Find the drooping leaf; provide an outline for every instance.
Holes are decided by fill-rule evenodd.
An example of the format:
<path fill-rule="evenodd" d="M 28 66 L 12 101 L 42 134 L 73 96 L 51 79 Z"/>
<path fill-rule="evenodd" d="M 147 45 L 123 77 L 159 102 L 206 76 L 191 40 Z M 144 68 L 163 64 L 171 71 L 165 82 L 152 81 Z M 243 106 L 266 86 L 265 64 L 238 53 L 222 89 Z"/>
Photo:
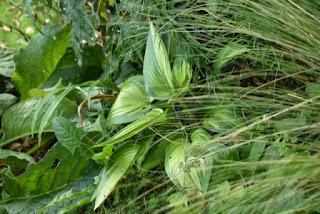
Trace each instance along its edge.
<path fill-rule="evenodd" d="M 15 67 L 13 60 L 14 54 L 13 52 L 8 51 L 4 51 L 0 50 L 0 75 L 7 77 L 11 77 L 14 71 Z"/>
<path fill-rule="evenodd" d="M 164 120 L 165 118 L 165 114 L 164 114 L 162 109 L 154 109 L 139 119 L 134 122 L 133 122 L 125 127 L 119 131 L 112 137 L 107 140 L 107 141 L 97 145 L 94 147 L 110 146 L 117 143 L 122 142 L 125 140 L 130 138 L 135 135 L 139 133 L 148 127 Z"/>
<path fill-rule="evenodd" d="M 101 63 L 104 58 L 104 54 L 101 46 L 95 45 L 97 46 L 83 48 L 81 53 L 82 59 L 82 63 L 80 66 L 77 62 L 77 58 L 72 50 L 68 49 L 62 59 L 61 59 L 54 72 L 43 85 L 45 87 L 51 87 L 55 85 L 60 80 L 65 85 L 70 84 L 68 83 L 79 84 L 88 81 L 96 79 L 100 76 L 102 72 Z"/>
<path fill-rule="evenodd" d="M 185 171 L 185 163 L 187 147 L 186 140 L 182 138 L 177 140 L 173 143 L 167 146 L 167 148 L 165 154 L 165 170 L 167 174 L 170 179 L 177 187 L 181 188 L 186 187 L 186 177 L 187 175 Z"/>
<path fill-rule="evenodd" d="M 32 134 L 38 132 L 40 127 L 44 120 L 43 116 L 47 113 L 49 108 L 51 108 L 55 101 L 54 96 L 51 101 L 50 101 L 38 108 L 41 99 L 36 99 L 20 102 L 14 105 L 4 112 L 2 119 L 3 135 L 0 145 L 4 145 L 18 139 Z M 75 103 L 65 98 L 56 108 L 47 120 L 45 127 L 43 127 L 42 131 L 47 132 L 52 131 L 51 122 L 54 117 L 58 115 L 62 115 L 66 117 L 69 117 L 75 114 L 76 110 L 76 106 Z M 34 132 L 32 130 L 33 125 L 32 125 L 36 110 L 39 111 L 38 117 L 35 121 Z"/>
<path fill-rule="evenodd" d="M 14 104 L 17 100 L 17 98 L 13 95 L 5 93 L 1 94 L 0 95 L 0 116 L 2 116 L 3 112 L 8 108 Z"/>
<path fill-rule="evenodd" d="M 3 178 L 3 190 L 11 197 L 20 197 L 30 195 L 37 195 L 42 194 L 59 189 L 60 188 L 70 182 L 77 179 L 83 175 L 85 169 L 90 162 L 92 154 L 87 148 L 82 147 L 77 148 L 75 153 L 73 154 L 60 143 L 56 143 L 52 148 L 48 150 L 47 154 L 37 163 L 30 163 L 27 167 L 24 173 L 18 176 L 14 176 L 8 169 Z"/>
<path fill-rule="evenodd" d="M 151 106 L 150 98 L 145 90 L 144 85 L 143 76 L 135 76 L 126 80 L 122 87 L 122 88 L 116 100 L 111 109 L 108 117 L 108 121 L 112 124 L 121 124 L 131 122 L 141 117 L 150 110 Z"/>
<path fill-rule="evenodd" d="M 190 81 L 192 77 L 192 72 L 191 68 L 189 64 L 186 60 L 181 57 L 180 57 L 176 59 L 173 66 L 173 81 L 175 85 L 177 88 L 182 90 L 182 91 L 186 90 L 189 85 Z"/>
<path fill-rule="evenodd" d="M 15 55 L 14 59 L 16 66 L 16 70 L 13 76 L 14 81 L 23 98 L 26 98 L 30 89 L 37 88 L 41 87 L 51 75 L 54 71 L 60 60 L 65 53 L 70 37 L 70 25 L 61 29 L 57 27 L 48 27 L 43 31 L 44 35 L 39 33 L 34 36 L 26 47 L 22 49 Z"/>
<path fill-rule="evenodd" d="M 167 51 L 163 42 L 160 37 L 155 30 L 153 25 L 154 24 L 150 23 L 150 29 L 148 37 L 147 42 L 144 60 L 143 71 L 143 75 L 145 83 L 146 90 L 151 97 L 155 99 L 167 99 L 173 95 L 173 88 L 172 75 L 168 56 Z"/>
<path fill-rule="evenodd" d="M 112 191 L 118 182 L 125 173 L 135 158 L 139 148 L 137 145 L 132 144 L 130 145 L 125 145 L 118 149 L 111 157 L 111 161 L 109 161 L 107 165 L 103 168 L 99 177 L 99 183 L 93 196 L 95 200 L 95 209 L 99 207 L 109 195 Z"/>
<path fill-rule="evenodd" d="M 62 117 L 56 117 L 53 121 L 53 129 L 55 133 L 55 135 L 60 143 L 64 146 L 73 154 L 76 148 L 80 147 L 84 144 L 82 143 L 83 137 L 87 134 L 81 129 L 76 127 L 74 123 L 67 119 Z"/>
<path fill-rule="evenodd" d="M 91 173 L 87 175 L 64 186 L 60 189 L 43 194 L 24 197 L 14 198 L 3 200 L 0 204 L 0 208 L 3 208 L 7 213 L 18 214 L 22 213 L 26 214 L 43 213 L 67 213 L 90 202 L 91 195 L 94 191 L 94 177 L 97 173 Z"/>
<path fill-rule="evenodd" d="M 237 43 L 230 43 L 223 48 L 222 48 L 216 57 L 216 59 L 214 63 L 214 66 L 217 71 L 221 70 L 225 65 L 235 58 L 244 53 L 248 51 L 249 50 L 245 47 Z"/>

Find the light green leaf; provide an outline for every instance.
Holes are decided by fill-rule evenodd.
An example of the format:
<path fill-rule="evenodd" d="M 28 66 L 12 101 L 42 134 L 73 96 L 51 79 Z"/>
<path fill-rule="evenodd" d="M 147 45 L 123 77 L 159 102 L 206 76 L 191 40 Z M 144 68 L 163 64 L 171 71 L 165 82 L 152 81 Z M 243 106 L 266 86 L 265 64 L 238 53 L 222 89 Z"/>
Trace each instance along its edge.
<path fill-rule="evenodd" d="M 39 107 L 39 103 L 43 101 L 40 99 L 29 100 L 17 103 L 5 111 L 2 118 L 3 136 L 0 145 L 5 145 L 11 142 L 20 138 L 25 137 L 39 131 L 40 127 L 44 120 L 44 116 L 53 105 L 53 102 L 57 102 L 53 96 L 52 99 L 45 104 Z M 70 117 L 76 113 L 76 107 L 75 103 L 65 98 L 56 108 L 48 118 L 46 118 L 46 125 L 42 129 L 43 132 L 52 132 L 51 121 L 55 116 L 62 115 L 66 117 Z M 32 130 L 33 125 L 32 124 L 36 111 L 40 112 L 34 124 L 34 133 Z"/>
<path fill-rule="evenodd" d="M 119 131 L 112 137 L 107 140 L 107 141 L 97 145 L 94 147 L 110 146 L 117 143 L 122 142 L 126 140 L 139 133 L 148 127 L 160 122 L 164 120 L 165 118 L 165 114 L 164 114 L 162 109 L 154 109 L 139 119 L 134 122 L 133 122 L 125 127 Z"/>
<path fill-rule="evenodd" d="M 173 66 L 173 81 L 176 87 L 184 91 L 188 88 L 192 75 L 192 71 L 190 66 L 188 62 L 184 59 L 180 57 L 176 59 Z"/>
<path fill-rule="evenodd" d="M 145 83 L 146 90 L 151 97 L 155 99 L 161 99 L 159 100 L 167 99 L 173 95 L 173 86 L 172 77 L 168 55 L 164 44 L 160 37 L 155 30 L 153 25 L 154 24 L 150 23 L 150 29 L 148 37 L 147 42 L 144 60 L 143 71 L 143 75 Z"/>
<path fill-rule="evenodd" d="M 245 47 L 237 43 L 230 43 L 223 48 L 222 48 L 218 54 L 216 59 L 214 63 L 214 66 L 217 71 L 221 70 L 225 65 L 235 58 L 248 51 L 249 50 Z"/>
<path fill-rule="evenodd" d="M 111 161 L 103 168 L 99 177 L 99 183 L 94 194 L 93 193 L 93 198 L 95 198 L 95 205 L 94 209 L 98 208 L 110 194 L 118 182 L 128 169 L 135 158 L 139 148 L 137 145 L 132 144 L 130 145 L 125 145 L 118 149 L 111 157 Z"/>
<path fill-rule="evenodd" d="M 83 146 L 82 140 L 83 138 L 86 134 L 82 129 L 76 127 L 75 124 L 68 119 L 61 117 L 56 117 L 53 121 L 53 129 L 57 138 L 60 143 L 64 146 L 73 154 L 76 148 Z"/>
<path fill-rule="evenodd" d="M 249 160 L 249 161 L 253 161 L 254 162 L 259 160 L 262 155 L 263 152 L 265 148 L 265 141 L 256 141 L 258 142 L 254 142 L 250 151 Z"/>
<path fill-rule="evenodd" d="M 56 27 L 51 27 L 47 28 L 43 31 L 45 35 L 39 33 L 34 36 L 26 47 L 22 49 L 15 55 L 14 59 L 16 66 L 16 70 L 13 76 L 13 79 L 17 87 L 21 94 L 23 99 L 26 98 L 30 89 L 37 88 L 41 87 L 54 71 L 60 60 L 63 56 L 67 48 L 70 37 L 70 26 L 60 29 Z"/>
<path fill-rule="evenodd" d="M 126 80 L 122 87 L 122 88 L 116 100 L 111 109 L 108 117 L 108 121 L 112 124 L 121 124 L 131 122 L 141 117 L 150 110 L 151 106 L 150 98 L 145 90 L 144 85 L 143 76 L 135 76 Z"/>
<path fill-rule="evenodd" d="M 17 98 L 13 95 L 5 93 L 1 94 L 0 95 L 0 117 L 1 117 L 4 111 L 11 106 L 17 101 Z"/>
<path fill-rule="evenodd" d="M 168 146 L 165 153 L 165 170 L 167 174 L 170 179 L 177 187 L 181 188 L 186 187 L 186 179 L 187 175 L 185 171 L 185 167 L 186 163 L 185 163 L 187 148 L 186 140 L 182 138 L 180 138 L 173 143 L 169 145 Z"/>
<path fill-rule="evenodd" d="M 11 77 L 14 71 L 15 67 L 13 60 L 14 54 L 13 52 L 8 51 L 4 51 L 0 50 L 0 75 L 7 77 Z"/>
<path fill-rule="evenodd" d="M 25 196 L 32 195 L 37 195 L 58 189 L 70 182 L 79 178 L 83 175 L 85 169 L 91 161 L 92 153 L 87 149 L 83 147 L 77 148 L 75 153 L 73 154 L 60 143 L 56 143 L 52 148 L 48 150 L 47 154 L 37 163 L 32 163 L 28 165 L 24 173 L 18 176 L 14 176 L 8 169 L 3 178 L 3 190 L 11 197 Z"/>

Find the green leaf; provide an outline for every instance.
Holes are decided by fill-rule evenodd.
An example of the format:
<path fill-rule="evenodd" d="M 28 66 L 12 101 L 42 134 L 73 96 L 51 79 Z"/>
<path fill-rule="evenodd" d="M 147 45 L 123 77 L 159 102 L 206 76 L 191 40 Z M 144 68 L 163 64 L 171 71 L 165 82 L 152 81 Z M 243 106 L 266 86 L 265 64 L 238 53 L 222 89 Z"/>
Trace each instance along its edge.
<path fill-rule="evenodd" d="M 151 106 L 150 98 L 145 90 L 144 85 L 143 76 L 135 76 L 126 80 L 122 87 L 122 88 L 118 96 L 111 109 L 108 117 L 108 121 L 112 124 L 121 124 L 131 122 L 136 120 L 143 116 L 147 112 L 150 110 Z"/>
<path fill-rule="evenodd" d="M 258 141 L 254 143 L 253 144 L 251 150 L 250 149 L 249 161 L 253 161 L 254 162 L 259 160 L 262 155 L 263 152 L 265 148 L 265 141 Z"/>
<path fill-rule="evenodd" d="M 75 153 L 73 154 L 60 143 L 56 143 L 52 148 L 48 150 L 47 154 L 37 163 L 32 163 L 28 165 L 24 173 L 18 176 L 14 176 L 9 170 L 4 174 L 3 181 L 3 190 L 11 197 L 45 194 L 50 191 L 56 190 L 62 187 L 68 183 L 79 178 L 83 175 L 85 169 L 91 160 L 92 153 L 83 147 L 77 148 Z"/>
<path fill-rule="evenodd" d="M 42 86 L 54 71 L 60 60 L 65 53 L 70 37 L 70 26 L 60 29 L 56 27 L 50 27 L 45 29 L 43 34 L 39 33 L 34 36 L 26 47 L 20 50 L 14 58 L 16 66 L 16 71 L 13 76 L 13 79 L 17 87 L 21 94 L 23 99 L 27 97 L 29 90 L 34 88 L 38 88 Z"/>
<path fill-rule="evenodd" d="M 222 48 L 218 54 L 216 59 L 214 63 L 214 66 L 217 71 L 221 70 L 225 65 L 235 58 L 244 53 L 248 51 L 249 50 L 245 47 L 237 43 L 230 43 L 223 48 Z"/>
<path fill-rule="evenodd" d="M 107 141 L 97 145 L 94 147 L 110 146 L 120 142 L 122 142 L 126 140 L 139 133 L 148 127 L 153 125 L 164 120 L 165 118 L 165 114 L 164 114 L 162 109 L 154 109 L 139 119 L 134 122 L 133 122 L 122 129 L 118 132 L 112 137 L 107 140 Z"/>
<path fill-rule="evenodd" d="M 96 173 L 91 173 L 79 179 L 69 183 L 65 186 L 58 190 L 49 192 L 45 194 L 23 197 L 7 199 L 0 202 L 0 208 L 3 208 L 7 213 L 14 214 L 18 214 L 22 213 L 26 214 L 43 213 L 67 213 L 90 202 L 91 195 L 94 191 L 94 184 L 93 180 Z"/>
<path fill-rule="evenodd" d="M 60 81 L 65 85 L 70 84 L 68 83 L 79 84 L 88 81 L 96 79 L 100 76 L 102 71 L 101 64 L 104 58 L 103 48 L 97 45 L 92 47 L 91 46 L 83 48 L 81 56 L 82 56 L 82 63 L 83 64 L 79 65 L 76 60 L 77 59 L 74 53 L 71 49 L 68 49 L 63 57 L 60 61 L 55 70 L 52 74 L 44 84 L 43 87 L 51 87 Z"/>
<path fill-rule="evenodd" d="M 33 162 L 34 162 L 34 159 L 30 156 L 25 153 L 12 151 L 10 150 L 6 150 L 0 149 L 0 160 L 1 164 L 4 164 L 9 166 L 14 170 L 24 169 L 27 165 L 28 163 Z"/>
<path fill-rule="evenodd" d="M 7 77 L 11 77 L 14 71 L 15 67 L 13 60 L 14 54 L 13 52 L 0 50 L 0 75 Z"/>
<path fill-rule="evenodd" d="M 0 145 L 2 146 L 20 138 L 25 137 L 32 134 L 35 131 L 38 132 L 44 119 L 46 121 L 46 125 L 41 130 L 45 132 L 52 132 L 51 121 L 55 116 L 62 115 L 66 117 L 70 117 L 76 113 L 76 107 L 75 103 L 65 98 L 55 109 L 49 117 L 45 119 L 44 117 L 48 112 L 48 109 L 52 108 L 55 101 L 56 103 L 55 97 L 52 97 L 50 101 L 46 102 L 44 105 L 40 106 L 39 105 L 42 101 L 41 99 L 37 99 L 20 102 L 16 104 L 11 107 L 4 113 L 2 118 L 3 134 Z M 33 125 L 33 122 L 36 112 L 39 112 L 38 116 L 34 124 L 34 131 L 32 129 Z"/>
<path fill-rule="evenodd" d="M 112 191 L 118 182 L 128 169 L 135 158 L 139 148 L 138 146 L 133 144 L 129 145 L 126 144 L 117 150 L 111 157 L 111 161 L 104 167 L 99 176 L 99 183 L 93 196 L 95 199 L 95 209 L 99 207 L 109 195 Z"/>
<path fill-rule="evenodd" d="M 190 81 L 192 77 L 192 71 L 190 66 L 188 62 L 184 59 L 180 57 L 176 59 L 173 66 L 173 81 L 176 87 L 181 89 L 183 91 L 187 89 L 189 85 Z"/>
<path fill-rule="evenodd" d="M 73 154 L 76 148 L 77 148 L 83 145 L 82 141 L 84 136 L 87 134 L 81 129 L 76 127 L 75 124 L 68 119 L 61 117 L 56 117 L 53 121 L 53 129 L 57 138 L 60 143 L 64 146 Z"/>
<path fill-rule="evenodd" d="M 0 117 L 1 117 L 4 111 L 11 106 L 17 101 L 17 98 L 13 95 L 5 93 L 1 94 L 0 95 Z"/>
<path fill-rule="evenodd" d="M 185 181 L 186 183 L 186 178 L 187 174 L 185 172 L 185 163 L 187 148 L 186 140 L 182 138 L 180 138 L 173 143 L 168 146 L 165 153 L 165 170 L 167 174 L 170 179 L 177 187 L 182 188 L 186 186 Z"/>
<path fill-rule="evenodd" d="M 149 150 L 144 159 L 142 164 L 141 169 L 145 171 L 148 171 L 154 168 L 164 161 L 165 157 L 165 153 L 167 145 L 167 142 L 163 141 L 162 140 L 159 144 L 150 149 Z"/>
<path fill-rule="evenodd" d="M 146 90 L 151 97 L 155 99 L 164 100 L 162 99 L 167 99 L 172 96 L 174 92 L 173 87 L 172 77 L 168 55 L 164 44 L 160 37 L 156 32 L 152 23 L 150 23 L 150 29 L 148 37 L 147 42 L 144 60 L 143 71 L 143 78 L 144 76 Z"/>

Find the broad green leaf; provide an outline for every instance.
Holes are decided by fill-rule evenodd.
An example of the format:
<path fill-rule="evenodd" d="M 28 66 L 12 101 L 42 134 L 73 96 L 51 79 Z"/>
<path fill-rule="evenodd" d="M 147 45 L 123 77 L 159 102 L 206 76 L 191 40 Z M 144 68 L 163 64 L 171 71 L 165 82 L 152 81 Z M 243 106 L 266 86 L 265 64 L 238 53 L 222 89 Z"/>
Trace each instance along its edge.
<path fill-rule="evenodd" d="M 187 89 L 189 85 L 190 81 L 192 77 L 192 71 L 190 66 L 188 62 L 184 59 L 180 57 L 176 59 L 173 66 L 173 81 L 175 85 L 177 88 L 182 90 L 183 91 Z"/>
<path fill-rule="evenodd" d="M 17 101 L 17 98 L 13 95 L 5 93 L 1 94 L 0 95 L 0 117 L 1 117 L 4 111 L 11 106 Z"/>
<path fill-rule="evenodd" d="M 144 85 L 143 76 L 135 76 L 130 78 L 125 81 L 119 94 L 111 109 L 108 117 L 108 121 L 112 124 L 121 124 L 131 122 L 138 119 L 144 115 L 144 114 L 150 110 L 151 106 L 150 98 L 145 90 Z"/>
<path fill-rule="evenodd" d="M 93 197 L 95 200 L 95 205 L 94 209 L 98 208 L 110 194 L 118 182 L 128 169 L 132 163 L 135 158 L 137 153 L 138 153 L 139 147 L 133 144 L 129 145 L 126 144 L 120 148 L 111 156 L 111 160 L 107 164 L 102 170 L 99 176 L 99 182 Z"/>
<path fill-rule="evenodd" d="M 186 181 L 187 175 L 185 171 L 185 167 L 186 163 L 185 163 L 187 148 L 186 140 L 182 138 L 177 140 L 169 145 L 167 147 L 165 154 L 165 170 L 167 174 L 170 179 L 177 187 L 182 188 L 186 187 Z"/>
<path fill-rule="evenodd" d="M 39 33 L 34 36 L 26 47 L 22 49 L 15 55 L 14 59 L 16 66 L 16 70 L 13 76 L 13 79 L 17 87 L 21 94 L 23 99 L 26 98 L 30 89 L 37 88 L 41 87 L 51 75 L 54 71 L 60 60 L 64 55 L 67 48 L 70 37 L 70 26 L 68 26 L 58 30 L 58 27 L 48 27 L 43 31 L 44 35 Z"/>
<path fill-rule="evenodd" d="M 65 54 L 60 61 L 55 70 L 52 74 L 44 84 L 43 87 L 51 87 L 55 85 L 60 80 L 65 85 L 70 84 L 68 83 L 79 84 L 88 81 L 96 79 L 100 76 L 102 71 L 101 64 L 104 58 L 104 54 L 102 49 L 103 48 L 97 45 L 92 47 L 90 46 L 82 49 L 82 64 L 80 65 L 77 63 L 77 59 L 74 53 L 71 49 L 68 49 Z"/>
<path fill-rule="evenodd" d="M 37 163 L 30 163 L 27 167 L 24 173 L 18 176 L 14 176 L 8 169 L 3 178 L 3 190 L 11 197 L 45 194 L 50 191 L 56 190 L 62 187 L 68 183 L 79 178 L 83 175 L 85 169 L 91 160 L 92 153 L 87 149 L 83 147 L 77 148 L 75 153 L 73 154 L 60 143 L 56 143 L 52 148 L 48 150 L 47 154 Z"/>
<path fill-rule="evenodd" d="M 7 213 L 14 214 L 21 214 L 19 213 L 27 214 L 42 213 L 40 214 L 49 213 L 68 213 L 90 202 L 91 196 L 94 191 L 94 177 L 97 173 L 91 173 L 81 178 L 69 183 L 61 188 L 55 191 L 51 191 L 44 194 L 15 198 L 6 199 L 0 202 L 0 208 L 3 208 Z"/>
<path fill-rule="evenodd" d="M 188 209 L 190 211 L 188 208 L 188 198 L 186 194 L 182 192 L 177 192 L 169 196 L 168 200 L 169 204 L 170 207 L 174 207 L 174 209 L 169 213 L 177 213 L 175 214 L 184 213 L 188 213 Z"/>
<path fill-rule="evenodd" d="M 6 150 L 0 149 L 0 160 L 1 164 L 4 164 L 9 166 L 10 168 L 14 170 L 19 169 L 24 169 L 27 165 L 30 162 L 34 162 L 34 159 L 30 156 L 25 153 L 12 151 L 10 150 Z"/>
<path fill-rule="evenodd" d="M 81 129 L 76 127 L 75 123 L 72 122 L 68 119 L 61 117 L 56 117 L 53 121 L 53 129 L 55 133 L 55 135 L 60 143 L 64 146 L 73 154 L 76 148 L 80 147 L 84 144 L 82 143 L 83 137 L 87 134 Z"/>
<path fill-rule="evenodd" d="M 143 70 L 143 74 L 146 90 L 151 97 L 155 99 L 159 99 L 161 100 L 170 98 L 173 94 L 173 88 L 172 75 L 168 56 L 167 51 L 163 42 L 160 37 L 155 30 L 153 25 L 154 24 L 150 23 L 150 29 L 148 37 L 147 42 L 144 60 Z"/>
<path fill-rule="evenodd" d="M 50 110 L 56 101 L 53 96 L 52 99 L 43 105 L 39 107 L 39 103 L 42 103 L 41 99 L 27 100 L 16 104 L 12 106 L 4 112 L 2 119 L 3 135 L 0 145 L 2 146 L 20 138 L 25 137 L 32 134 L 33 121 L 36 111 L 39 111 L 38 116 L 34 124 L 34 131 L 38 132 L 42 123 L 43 123 L 44 117 L 47 113 L 49 108 Z M 73 116 L 76 112 L 76 107 L 75 103 L 65 98 L 56 108 L 50 116 L 51 117 L 46 118 L 46 125 L 42 129 L 43 132 L 52 132 L 51 122 L 54 117 L 60 115 L 67 117 Z"/>
<path fill-rule="evenodd" d="M 133 122 L 125 127 L 119 131 L 112 137 L 107 140 L 107 141 L 97 145 L 94 147 L 110 146 L 117 143 L 122 142 L 126 140 L 139 133 L 148 127 L 153 125 L 164 120 L 165 118 L 165 114 L 164 114 L 162 109 L 154 109 L 139 119 L 134 122 Z"/>
<path fill-rule="evenodd" d="M 13 52 L 8 51 L 4 51 L 0 50 L 0 75 L 7 77 L 11 77 L 14 71 L 15 67 L 13 60 L 14 54 Z"/>
<path fill-rule="evenodd" d="M 248 51 L 249 50 L 245 47 L 237 43 L 230 43 L 223 48 L 222 48 L 218 54 L 214 63 L 214 66 L 217 71 L 221 70 L 225 65 L 235 58 Z"/>

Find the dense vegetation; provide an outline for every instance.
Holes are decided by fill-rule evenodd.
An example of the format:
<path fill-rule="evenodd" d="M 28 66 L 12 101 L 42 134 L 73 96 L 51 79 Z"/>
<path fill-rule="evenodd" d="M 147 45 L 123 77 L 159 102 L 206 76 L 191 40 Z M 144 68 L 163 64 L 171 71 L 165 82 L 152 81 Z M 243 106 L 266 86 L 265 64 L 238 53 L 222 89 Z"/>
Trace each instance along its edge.
<path fill-rule="evenodd" d="M 0 213 L 202 213 L 316 213 L 320 211 L 320 0 L 151 0 L 89 1 L 79 0 L 3 0 L 0 4 L 0 106 L 1 128 L 0 134 L 1 188 Z"/>

